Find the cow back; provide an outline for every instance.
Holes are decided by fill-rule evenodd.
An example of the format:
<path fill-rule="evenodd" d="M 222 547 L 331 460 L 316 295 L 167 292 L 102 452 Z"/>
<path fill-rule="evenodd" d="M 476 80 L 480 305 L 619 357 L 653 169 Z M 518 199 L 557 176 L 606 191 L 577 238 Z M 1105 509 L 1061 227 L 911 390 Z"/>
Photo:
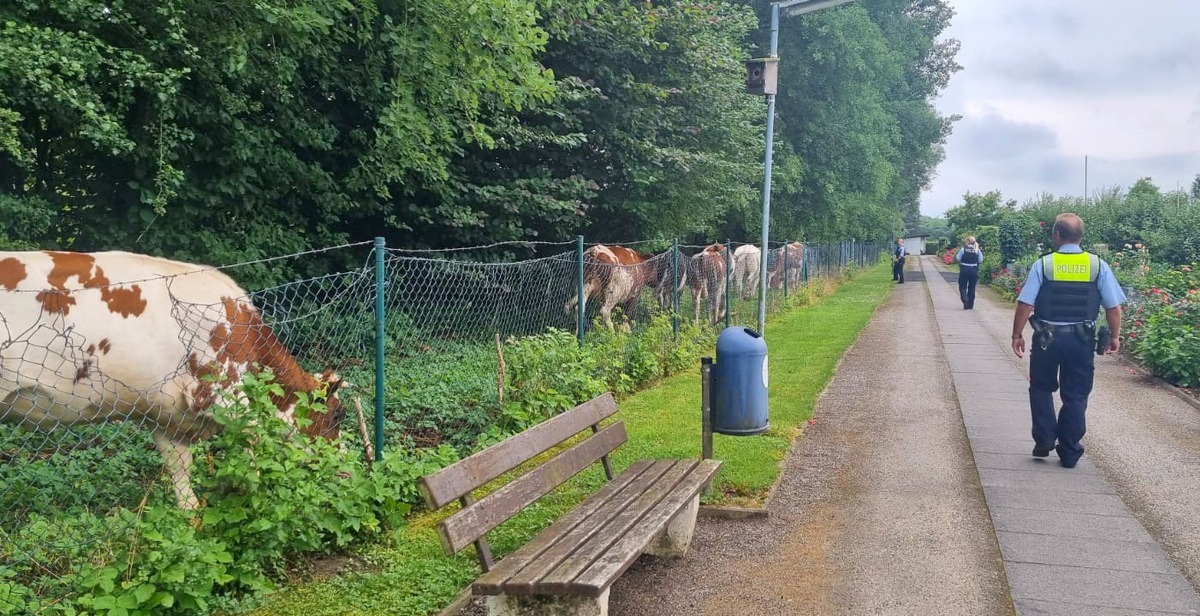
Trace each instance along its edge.
<path fill-rule="evenodd" d="M 126 252 L 73 253 L 63 252 L 0 252 L 0 389 L 0 420 L 36 427 L 124 419 L 144 419 L 187 440 L 205 437 L 215 429 L 205 410 L 214 400 L 215 385 L 236 382 L 251 365 L 271 366 L 289 391 L 317 385 L 311 375 L 303 372 L 266 326 L 244 290 L 229 277 L 213 268 Z M 37 399 L 37 404 L 13 404 L 20 398 Z"/>

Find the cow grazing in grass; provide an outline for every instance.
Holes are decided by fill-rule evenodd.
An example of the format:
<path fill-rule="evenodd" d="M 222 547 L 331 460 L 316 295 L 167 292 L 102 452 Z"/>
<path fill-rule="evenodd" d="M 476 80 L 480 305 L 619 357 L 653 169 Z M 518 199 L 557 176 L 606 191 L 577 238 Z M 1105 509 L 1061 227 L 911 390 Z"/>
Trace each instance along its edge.
<path fill-rule="evenodd" d="M 794 289 L 798 287 L 802 280 L 805 246 L 799 242 L 793 242 L 779 248 L 775 251 L 775 258 L 771 264 L 768 275 L 768 284 L 770 288 L 782 288 L 786 277 L 787 286 Z"/>
<path fill-rule="evenodd" d="M 633 314 L 643 291 L 648 286 L 653 287 L 658 285 L 656 263 L 651 256 L 622 246 L 595 245 L 584 251 L 584 275 L 583 298 L 581 303 L 577 294 L 566 303 L 565 310 L 570 315 L 577 309 L 586 313 L 587 300 L 599 297 L 601 302 L 600 313 L 605 327 L 614 328 L 612 312 L 619 305 L 627 319 Z"/>
<path fill-rule="evenodd" d="M 733 253 L 733 272 L 732 277 L 735 287 L 743 299 L 753 298 L 757 294 L 761 269 L 761 251 L 757 246 L 747 244 L 736 247 Z"/>
<path fill-rule="evenodd" d="M 275 400 L 281 417 L 295 425 L 293 414 L 298 392 L 326 391 L 327 399 L 325 413 L 312 413 L 303 433 L 336 439 L 343 412 L 335 392 L 342 381 L 332 374 L 314 375 L 304 370 L 276 337 L 247 298 L 247 293 L 226 275 L 211 268 L 125 252 L 76 253 L 68 252 L 0 252 L 0 421 L 39 431 L 64 426 L 130 420 L 148 428 L 165 461 L 180 507 L 194 508 L 199 505 L 191 486 L 189 445 L 212 435 L 219 429 L 208 412 L 223 386 L 236 384 L 247 371 L 271 370 L 284 393 Z"/>
<path fill-rule="evenodd" d="M 726 258 L 727 247 L 715 242 L 691 257 L 687 267 L 687 281 L 692 290 L 695 322 L 700 322 L 701 304 L 706 298 L 709 303 L 707 311 L 710 321 L 715 324 L 724 318 L 726 310 L 725 301 L 727 267 Z"/>

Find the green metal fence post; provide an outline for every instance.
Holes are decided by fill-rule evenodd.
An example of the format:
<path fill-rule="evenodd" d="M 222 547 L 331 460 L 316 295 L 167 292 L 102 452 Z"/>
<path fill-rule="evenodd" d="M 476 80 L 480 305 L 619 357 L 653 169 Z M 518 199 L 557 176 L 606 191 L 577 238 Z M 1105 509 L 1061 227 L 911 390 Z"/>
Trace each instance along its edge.
<path fill-rule="evenodd" d="M 585 324 L 584 297 L 584 239 L 583 235 L 577 235 L 576 241 L 577 263 L 577 337 L 579 348 L 583 349 Z"/>
<path fill-rule="evenodd" d="M 383 460 L 384 440 L 384 411 L 385 377 L 384 369 L 385 359 L 384 328 L 385 322 L 385 254 L 386 248 L 385 237 L 376 237 L 374 242 L 375 260 L 375 461 Z"/>
<path fill-rule="evenodd" d="M 731 299 L 732 261 L 732 241 L 727 237 L 725 254 L 726 268 L 725 295 L 725 326 L 727 329 L 730 325 L 731 315 Z"/>
<path fill-rule="evenodd" d="M 679 246 L 678 237 L 673 240 L 672 257 L 672 285 L 671 289 L 672 305 L 672 319 L 673 335 L 677 340 L 679 332 L 679 274 L 678 268 L 679 260 Z"/>

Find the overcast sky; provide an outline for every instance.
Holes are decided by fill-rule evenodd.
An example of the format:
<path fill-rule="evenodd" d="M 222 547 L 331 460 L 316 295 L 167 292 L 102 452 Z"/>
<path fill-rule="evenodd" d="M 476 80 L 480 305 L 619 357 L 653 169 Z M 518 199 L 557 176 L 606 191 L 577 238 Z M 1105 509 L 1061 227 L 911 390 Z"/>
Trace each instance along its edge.
<path fill-rule="evenodd" d="M 1084 157 L 1088 155 L 1088 191 L 1115 185 L 1127 186 L 1148 175 L 1165 191 L 1188 187 L 1200 169 L 1200 0 L 949 0 L 957 12 L 946 35 L 962 42 L 958 60 L 962 66 L 936 104 L 943 113 L 964 116 L 955 126 L 931 189 L 922 195 L 921 212 L 934 217 L 961 203 L 962 193 L 996 190 L 1021 203 L 1042 193 L 1081 195 L 1084 189 Z"/>

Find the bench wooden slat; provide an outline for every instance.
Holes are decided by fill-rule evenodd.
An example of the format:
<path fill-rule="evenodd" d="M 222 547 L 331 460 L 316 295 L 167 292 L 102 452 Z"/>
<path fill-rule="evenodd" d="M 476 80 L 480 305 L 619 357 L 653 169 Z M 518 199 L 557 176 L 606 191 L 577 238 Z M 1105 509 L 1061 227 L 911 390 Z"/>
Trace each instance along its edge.
<path fill-rule="evenodd" d="M 696 460 L 672 460 L 672 465 L 656 482 L 646 485 L 644 490 L 629 506 L 607 521 L 596 521 L 604 524 L 602 528 L 560 562 L 535 585 L 534 593 L 572 594 L 572 581 L 627 533 L 632 528 L 685 477 L 695 464 Z"/>
<path fill-rule="evenodd" d="M 675 464 L 674 460 L 655 461 L 645 471 L 631 477 L 628 470 L 612 483 L 622 482 L 621 490 L 603 503 L 593 507 L 589 504 L 587 517 L 573 527 L 539 542 L 539 554 L 522 554 L 523 564 L 518 570 L 510 568 L 511 575 L 496 587 L 496 592 L 479 594 L 494 594 L 527 595 L 535 592 L 543 577 L 576 551 L 583 544 L 603 530 L 604 523 L 630 508 L 631 504 L 648 490 L 650 486 L 661 479 Z"/>
<path fill-rule="evenodd" d="M 471 505 L 448 517 L 439 527 L 439 533 L 447 553 L 453 554 L 505 521 L 603 456 L 609 453 L 626 441 L 627 437 L 623 422 L 618 422 L 609 426 Z"/>
<path fill-rule="evenodd" d="M 431 510 L 439 508 L 480 487 L 584 430 L 615 414 L 619 410 L 611 393 L 606 393 L 506 440 L 421 479 L 419 486 L 426 503 Z"/>
<path fill-rule="evenodd" d="M 597 597 L 614 582 L 638 557 L 658 534 L 691 499 L 695 497 L 722 464 L 718 460 L 703 460 L 668 494 L 658 507 L 644 518 L 605 552 L 602 558 L 595 562 L 578 576 L 570 585 L 568 593 Z M 554 585 L 547 585 L 548 589 L 553 589 Z"/>
<path fill-rule="evenodd" d="M 525 566 L 534 561 L 541 561 L 548 549 L 558 545 L 563 537 L 578 530 L 602 510 L 614 506 L 621 506 L 627 501 L 630 484 L 652 473 L 653 460 L 640 460 L 631 465 L 614 480 L 610 482 L 582 503 L 563 515 L 547 528 L 517 550 L 503 558 L 494 568 L 473 583 L 473 593 L 479 595 L 497 595 L 503 593 L 515 594 L 511 585 L 515 575 L 522 574 Z"/>

